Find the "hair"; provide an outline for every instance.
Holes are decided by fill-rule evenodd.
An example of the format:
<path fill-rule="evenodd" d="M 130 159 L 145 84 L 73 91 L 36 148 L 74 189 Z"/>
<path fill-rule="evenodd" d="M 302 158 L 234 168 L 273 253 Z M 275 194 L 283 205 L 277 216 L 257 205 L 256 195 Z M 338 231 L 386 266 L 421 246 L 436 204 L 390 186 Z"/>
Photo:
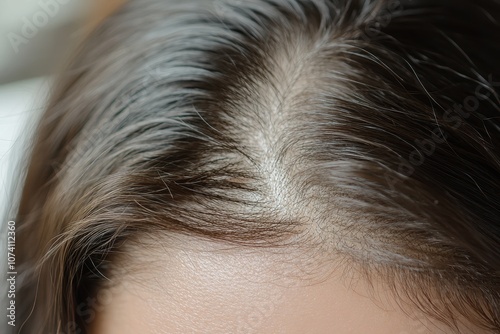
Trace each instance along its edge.
<path fill-rule="evenodd" d="M 52 333 L 85 332 L 85 320 L 75 308 L 102 283 L 110 265 L 119 265 L 112 258 L 128 244 L 155 233 L 178 233 L 246 247 L 305 246 L 345 259 L 365 269 L 368 277 L 380 276 L 390 285 L 395 296 L 410 298 L 416 308 L 457 330 L 461 317 L 480 328 L 500 333 L 500 61 L 500 2 L 496 0 L 305 0 L 199 1 L 131 0 L 87 38 L 53 87 L 52 95 L 35 134 L 16 220 L 18 227 L 17 263 L 21 273 L 18 284 L 18 322 L 26 333 Z"/>

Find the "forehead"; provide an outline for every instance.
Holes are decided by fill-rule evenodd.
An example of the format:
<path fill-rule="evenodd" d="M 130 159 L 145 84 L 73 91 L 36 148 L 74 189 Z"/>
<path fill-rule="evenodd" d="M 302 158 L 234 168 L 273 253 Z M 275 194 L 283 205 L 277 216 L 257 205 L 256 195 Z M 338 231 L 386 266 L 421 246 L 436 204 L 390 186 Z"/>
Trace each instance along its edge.
<path fill-rule="evenodd" d="M 370 290 L 367 282 L 333 261 L 322 261 L 316 257 L 295 251 L 231 248 L 192 239 L 179 239 L 161 252 L 137 252 L 126 275 L 115 275 L 107 298 L 96 313 L 97 318 L 89 321 L 93 334 L 136 333 L 166 334 L 189 333 L 217 334 L 224 333 L 248 333 L 261 334 L 282 333 L 293 334 L 306 333 L 325 334 L 364 333 L 383 334 L 430 333 L 436 329 L 426 317 L 414 315 L 410 317 L 400 310 L 386 289 L 375 281 L 375 290 Z"/>

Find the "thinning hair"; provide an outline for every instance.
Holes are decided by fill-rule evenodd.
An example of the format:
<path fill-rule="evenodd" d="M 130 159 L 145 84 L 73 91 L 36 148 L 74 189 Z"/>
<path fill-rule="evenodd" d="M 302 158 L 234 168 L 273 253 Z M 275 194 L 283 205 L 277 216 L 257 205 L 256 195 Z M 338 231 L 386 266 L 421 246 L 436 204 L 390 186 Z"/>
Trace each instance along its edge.
<path fill-rule="evenodd" d="M 500 2 L 493 0 L 384 1 L 380 0 L 299 0 L 195 1 L 134 0 L 102 24 L 81 46 L 65 72 L 60 76 L 35 135 L 18 214 L 18 262 L 23 275 L 18 292 L 23 297 L 19 318 L 28 333 L 66 333 L 66 324 L 75 323 L 84 331 L 85 324 L 74 308 L 101 283 L 108 262 L 127 243 L 154 232 L 180 233 L 243 246 L 260 247 L 306 245 L 347 260 L 388 281 L 396 295 L 408 297 L 428 315 L 456 328 L 461 317 L 485 329 L 500 333 L 500 103 L 498 96 L 500 85 Z"/>

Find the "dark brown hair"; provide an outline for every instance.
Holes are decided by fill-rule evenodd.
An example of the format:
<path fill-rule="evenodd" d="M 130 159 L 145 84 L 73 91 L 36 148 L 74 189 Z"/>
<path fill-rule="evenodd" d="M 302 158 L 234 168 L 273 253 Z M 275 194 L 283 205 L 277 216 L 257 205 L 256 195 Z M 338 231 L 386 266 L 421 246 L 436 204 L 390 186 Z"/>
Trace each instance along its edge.
<path fill-rule="evenodd" d="M 410 298 L 418 308 L 454 328 L 461 317 L 480 327 L 500 333 L 500 99 L 500 2 L 493 0 L 321 0 L 183 1 L 133 0 L 92 34 L 57 82 L 35 137 L 17 217 L 21 312 L 18 319 L 24 333 L 63 333 L 85 331 L 86 320 L 76 310 L 78 304 L 94 291 L 123 245 L 153 232 L 186 234 L 250 247 L 293 246 L 292 239 L 344 258 L 391 284 L 396 295 Z"/>

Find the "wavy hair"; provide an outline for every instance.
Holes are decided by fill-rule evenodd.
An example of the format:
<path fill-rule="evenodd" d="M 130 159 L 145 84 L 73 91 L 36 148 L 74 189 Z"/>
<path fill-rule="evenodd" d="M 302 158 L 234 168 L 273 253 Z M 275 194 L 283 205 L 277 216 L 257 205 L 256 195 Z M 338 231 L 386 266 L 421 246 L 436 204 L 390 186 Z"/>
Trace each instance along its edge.
<path fill-rule="evenodd" d="M 410 298 L 414 306 L 457 330 L 461 317 L 490 332 L 500 333 L 500 24 L 500 2 L 496 0 L 253 0 L 241 1 L 171 0 L 132 0 L 99 27 L 79 48 L 67 69 L 59 76 L 33 141 L 17 217 L 20 310 L 19 320 L 25 333 L 52 333 L 85 332 L 86 322 L 75 306 L 95 291 L 124 245 L 152 233 L 180 233 L 249 247 L 308 246 L 365 269 L 367 279 L 380 275 L 400 298 Z"/>

